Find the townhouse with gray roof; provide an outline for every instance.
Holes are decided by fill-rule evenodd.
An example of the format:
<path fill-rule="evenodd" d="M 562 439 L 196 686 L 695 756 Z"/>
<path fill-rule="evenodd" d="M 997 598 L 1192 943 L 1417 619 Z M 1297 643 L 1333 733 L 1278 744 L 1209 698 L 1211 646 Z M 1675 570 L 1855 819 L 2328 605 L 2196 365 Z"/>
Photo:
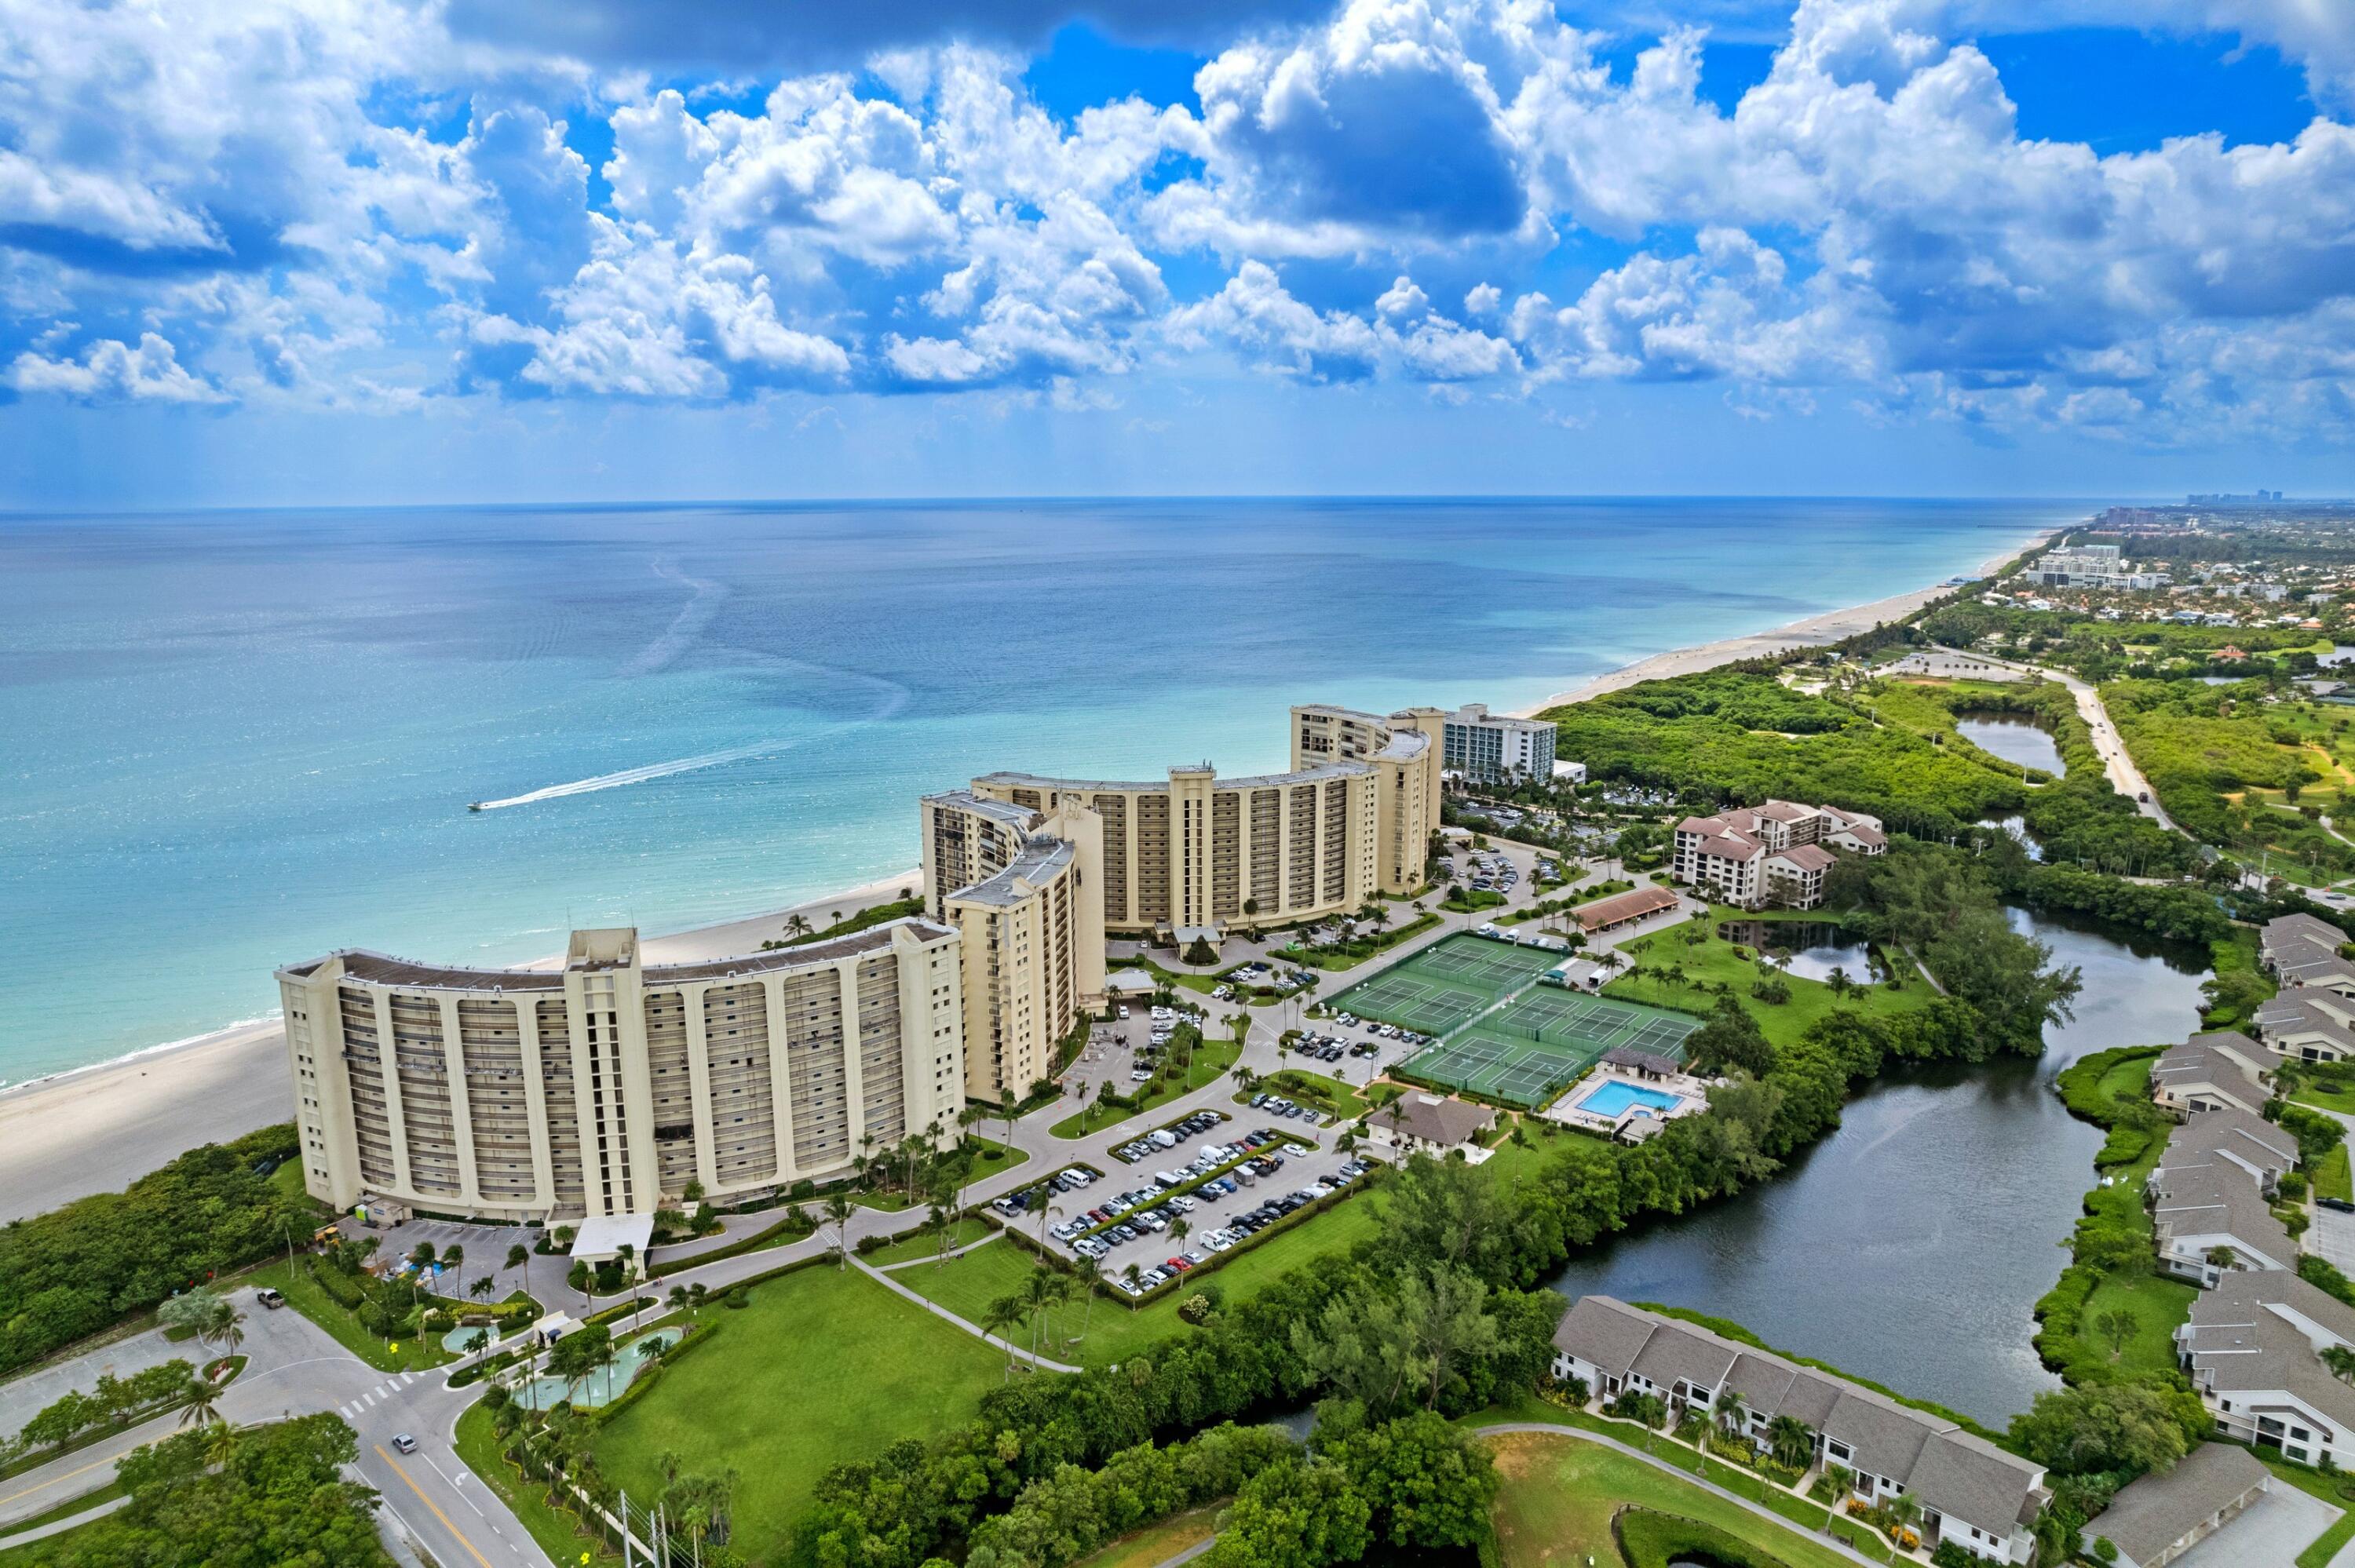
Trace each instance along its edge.
<path fill-rule="evenodd" d="M 2167 1149 L 2146 1181 L 2145 1201 L 2150 1208 L 2158 1261 L 2167 1273 L 2210 1288 L 2236 1270 L 2292 1270 L 2296 1266 L 2299 1248 L 2270 1205 L 2280 1178 L 2297 1165 L 2296 1139 L 2280 1128 L 2243 1110 L 2219 1108 L 2196 1113 L 2170 1132 Z"/>
<path fill-rule="evenodd" d="M 2285 989 L 2320 989 L 2343 997 L 2355 998 L 2355 962 L 2341 956 L 2340 949 L 2350 941 L 2347 933 L 2331 922 L 2308 914 L 2297 913 L 2276 917 L 2261 928 L 2259 952 L 2261 966 L 2276 976 Z"/>
<path fill-rule="evenodd" d="M 1597 1399 L 1608 1400 L 1631 1391 L 1661 1398 L 1674 1415 L 1689 1409 L 1712 1414 L 1719 1394 L 1731 1390 L 1742 1399 L 1739 1432 L 1763 1449 L 1773 1420 L 1787 1414 L 1810 1430 L 1817 1465 L 1839 1465 L 1854 1472 L 1854 1496 L 1875 1504 L 1910 1496 L 1922 1509 L 1924 1550 L 1950 1541 L 1992 1563 L 2028 1563 L 2035 1551 L 2030 1526 L 2047 1499 L 2043 1468 L 1962 1429 L 1957 1424 L 1832 1374 L 1730 1340 L 1693 1324 L 1592 1294 L 1574 1303 L 1555 1332 L 1554 1375 L 1582 1381 Z"/>
<path fill-rule="evenodd" d="M 2355 1001 L 2325 989 L 2286 989 L 2260 1006 L 2251 1021 L 2263 1043 L 2278 1055 L 2310 1062 L 2334 1062 L 2355 1056 Z"/>
<path fill-rule="evenodd" d="M 2256 1042 L 2237 1032 L 2214 1032 L 2196 1035 L 2165 1052 L 2153 1065 L 2150 1079 L 2152 1099 L 2162 1108 L 2183 1114 L 2227 1108 L 2259 1115 L 2271 1092 L 2267 1083 L 2275 1058 Z"/>
<path fill-rule="evenodd" d="M 2292 1272 L 2234 1272 L 2194 1299 L 2189 1320 L 2176 1330 L 2175 1342 L 2182 1368 L 2226 1436 L 2246 1443 L 2278 1444 L 2285 1457 L 2312 1465 L 2355 1466 L 2355 1390 L 2332 1373 L 2320 1356 L 2333 1347 L 2355 1349 L 2355 1310 Z"/>

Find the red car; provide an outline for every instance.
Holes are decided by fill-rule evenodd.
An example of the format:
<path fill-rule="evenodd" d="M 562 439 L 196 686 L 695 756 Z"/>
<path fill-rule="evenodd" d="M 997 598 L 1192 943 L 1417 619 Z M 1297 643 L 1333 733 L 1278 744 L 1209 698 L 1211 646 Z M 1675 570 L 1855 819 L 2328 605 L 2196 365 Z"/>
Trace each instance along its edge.
<path fill-rule="evenodd" d="M 1194 1265 L 1188 1260 L 1181 1256 L 1174 1256 L 1165 1261 L 1165 1266 L 1180 1273 L 1190 1269 Z"/>

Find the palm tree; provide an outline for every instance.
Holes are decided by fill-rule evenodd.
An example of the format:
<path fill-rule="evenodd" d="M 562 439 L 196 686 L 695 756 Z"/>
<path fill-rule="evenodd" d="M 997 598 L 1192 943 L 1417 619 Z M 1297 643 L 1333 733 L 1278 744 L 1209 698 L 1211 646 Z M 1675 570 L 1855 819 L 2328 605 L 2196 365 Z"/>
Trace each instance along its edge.
<path fill-rule="evenodd" d="M 478 1300 L 485 1300 L 496 1291 L 496 1276 L 487 1273 L 474 1281 L 468 1287 L 468 1293 Z"/>
<path fill-rule="evenodd" d="M 1824 1477 L 1832 1483 L 1835 1499 L 1844 1499 L 1853 1492 L 1856 1478 L 1854 1471 L 1850 1467 L 1838 1464 L 1827 1464 L 1824 1470 Z"/>
<path fill-rule="evenodd" d="M 2230 1245 L 2220 1244 L 2210 1247 L 2205 1254 L 2205 1262 L 2210 1266 L 2221 1270 L 2232 1270 L 2237 1267 L 2237 1255 Z"/>
<path fill-rule="evenodd" d="M 1170 1223 L 1169 1234 L 1174 1243 L 1178 1244 L 1182 1252 L 1182 1245 L 1186 1237 L 1190 1232 L 1190 1222 L 1182 1216 Z"/>
<path fill-rule="evenodd" d="M 1041 1268 L 1033 1271 L 1026 1280 L 1023 1294 L 1031 1311 L 1031 1353 L 1035 1360 L 1039 1352 L 1039 1341 L 1047 1319 L 1048 1309 L 1054 1304 L 1060 1292 L 1060 1277 Z"/>
<path fill-rule="evenodd" d="M 1795 1469 L 1805 1469 L 1813 1457 L 1814 1446 L 1813 1435 L 1807 1426 L 1795 1416 L 1785 1414 L 1774 1417 L 1767 1427 L 1766 1436 L 1769 1450 L 1778 1461 Z"/>
<path fill-rule="evenodd" d="M 789 938 L 805 936 L 811 933 L 813 928 L 805 915 L 796 912 L 784 921 L 783 931 Z"/>
<path fill-rule="evenodd" d="M 1133 1287 L 1139 1283 L 1141 1276 L 1140 1266 L 1135 1262 L 1129 1262 L 1123 1270 L 1123 1277 Z M 1135 1311 L 1139 1297 L 1131 1295 L 1132 1313 Z"/>
<path fill-rule="evenodd" d="M 463 1284 L 463 1266 L 464 1259 L 464 1250 L 463 1245 L 453 1245 L 445 1249 L 442 1255 L 442 1265 L 453 1278 L 453 1290 L 457 1284 Z"/>
<path fill-rule="evenodd" d="M 519 1267 L 524 1270 L 526 1294 L 529 1294 L 529 1249 L 521 1244 L 510 1245 L 506 1255 L 506 1267 L 512 1269 Z"/>
<path fill-rule="evenodd" d="M 225 1467 L 231 1462 L 240 1445 L 240 1435 L 237 1426 L 224 1420 L 215 1423 L 207 1449 L 207 1458 L 209 1465 Z"/>
<path fill-rule="evenodd" d="M 1720 1392 L 1714 1402 L 1713 1410 L 1717 1425 L 1728 1434 L 1737 1433 L 1747 1419 L 1749 1413 L 1742 1396 L 1730 1386 Z"/>
<path fill-rule="evenodd" d="M 192 1375 L 183 1390 L 183 1398 L 186 1402 L 178 1424 L 183 1426 L 202 1425 L 219 1419 L 218 1408 L 219 1391 L 211 1381 L 201 1376 Z"/>
<path fill-rule="evenodd" d="M 2344 1382 L 2355 1383 L 2355 1351 L 2341 1345 L 2333 1345 L 2321 1351 L 2319 1359 L 2331 1373 Z"/>
<path fill-rule="evenodd" d="M 1022 1320 L 1029 1309 L 1027 1301 L 1020 1295 L 1007 1295 L 992 1301 L 983 1311 L 981 1323 L 985 1335 L 996 1338 L 1007 1351 L 1007 1359 L 1001 1381 L 1010 1376 L 1014 1357 L 1013 1347 L 1007 1330 Z"/>
<path fill-rule="evenodd" d="M 847 1222 L 851 1213 L 853 1205 L 844 1192 L 838 1191 L 828 1194 L 824 1205 L 825 1217 L 837 1227 L 837 1251 L 839 1269 L 847 1270 Z"/>
<path fill-rule="evenodd" d="M 1082 1256 L 1077 1261 L 1080 1286 L 1084 1297 L 1082 1328 L 1080 1339 L 1083 1341 L 1086 1336 L 1093 1301 L 1098 1292 L 1097 1287 L 1102 1274 L 1102 1264 L 1095 1258 Z M 2355 1359 L 2355 1352 L 2350 1352 L 2350 1357 Z"/>

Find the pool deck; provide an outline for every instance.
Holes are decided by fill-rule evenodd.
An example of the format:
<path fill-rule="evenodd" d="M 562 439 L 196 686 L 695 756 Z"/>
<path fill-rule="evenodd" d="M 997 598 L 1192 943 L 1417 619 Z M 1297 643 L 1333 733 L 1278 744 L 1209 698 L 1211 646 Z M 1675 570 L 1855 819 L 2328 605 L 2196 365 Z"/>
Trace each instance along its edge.
<path fill-rule="evenodd" d="M 1707 1096 L 1712 1081 L 1682 1073 L 1662 1079 L 1650 1079 L 1625 1070 L 1599 1065 L 1538 1114 L 1566 1126 L 1614 1138 L 1622 1137 L 1630 1120 L 1645 1117 L 1664 1120 L 1699 1113 L 1707 1108 Z M 1616 1115 L 1606 1116 L 1579 1108 L 1580 1102 L 1612 1084 L 1623 1084 L 1642 1095 L 1677 1096 L 1679 1104 L 1664 1111 L 1637 1100 L 1631 1103 Z"/>

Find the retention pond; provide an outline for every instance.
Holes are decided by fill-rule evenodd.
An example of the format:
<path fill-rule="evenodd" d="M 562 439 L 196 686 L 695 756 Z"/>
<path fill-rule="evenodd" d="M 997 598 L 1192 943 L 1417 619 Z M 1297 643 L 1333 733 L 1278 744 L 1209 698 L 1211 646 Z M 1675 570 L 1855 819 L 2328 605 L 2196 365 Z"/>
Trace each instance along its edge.
<path fill-rule="evenodd" d="M 2116 1045 L 2179 1041 L 2196 1029 L 2206 954 L 2128 941 L 2100 930 L 2015 910 L 2014 927 L 2052 946 L 2058 961 L 2081 967 L 2086 983 L 2073 1022 L 2049 1029 L 2041 1058 L 1890 1072 L 1849 1103 L 1838 1130 L 1744 1195 L 1681 1218 L 1657 1224 L 1577 1259 L 1550 1283 L 1570 1298 L 1590 1293 L 1677 1305 L 1735 1319 L 1779 1348 L 1828 1361 L 1917 1397 L 1934 1399 L 1998 1427 L 2059 1382 L 2041 1367 L 2031 1345 L 2033 1304 L 2057 1277 L 2103 1134 L 2069 1116 L 2050 1086 L 2059 1070 L 2085 1054 Z"/>
<path fill-rule="evenodd" d="M 2058 778 L 2066 772 L 2065 765 L 2053 736 L 2046 730 L 2027 718 L 1999 714 L 1976 714 L 1957 718 L 1956 733 L 1986 751 L 2021 767 L 2041 769 Z"/>

